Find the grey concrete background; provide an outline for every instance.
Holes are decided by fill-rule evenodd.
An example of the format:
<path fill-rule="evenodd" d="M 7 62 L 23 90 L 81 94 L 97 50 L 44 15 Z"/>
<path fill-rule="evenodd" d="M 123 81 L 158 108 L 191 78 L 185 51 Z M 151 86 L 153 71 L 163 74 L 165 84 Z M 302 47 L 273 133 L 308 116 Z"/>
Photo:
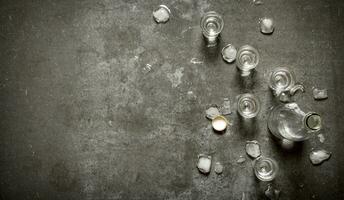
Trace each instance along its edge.
<path fill-rule="evenodd" d="M 261 143 L 263 154 L 275 158 L 280 166 L 280 173 L 274 183 L 282 190 L 281 199 L 343 199 L 343 131 L 342 127 L 344 59 L 343 55 L 344 41 L 344 1 L 318 0 L 264 0 L 264 5 L 256 6 L 249 0 L 152 1 L 68 0 L 22 1 L 0 0 L 0 199 L 198 199 L 242 199 L 242 192 L 252 199 L 265 199 L 263 192 L 266 186 L 255 179 L 250 158 L 243 164 L 235 163 L 239 156 L 246 156 L 244 151 L 245 141 L 255 139 Z M 290 67 L 297 75 L 298 81 L 306 85 L 306 94 L 296 96 L 302 109 L 318 111 L 323 117 L 324 123 L 323 133 L 326 139 L 323 144 L 315 137 L 289 150 L 282 149 L 270 135 L 266 126 L 267 110 L 274 102 L 267 86 L 267 73 L 278 66 Z M 254 122 L 248 125 L 238 119 L 236 112 L 228 117 L 233 123 L 228 132 L 222 135 L 213 133 L 203 111 L 211 104 L 220 104 L 225 96 L 234 101 L 237 94 L 251 92 L 257 95 L 262 103 L 262 110 Z M 242 81 L 234 64 L 226 64 L 221 58 L 219 51 L 227 42 L 238 46 L 249 44 L 257 48 L 261 56 L 261 61 L 252 79 Z M 205 49 L 199 25 L 201 15 L 210 9 L 222 13 L 225 23 L 219 47 L 212 50 Z M 222 162 L 225 168 L 222 175 L 216 175 L 213 170 L 208 176 L 201 175 L 196 168 L 197 156 L 200 152 L 213 155 L 213 160 Z M 319 166 L 313 167 L 309 160 L 308 155 L 312 148 L 325 148 L 333 153 L 331 159 Z M 172 10 L 172 16 L 168 24 L 158 25 L 152 20 L 152 11 L 160 4 L 166 4 Z M 276 24 L 276 31 L 270 36 L 259 34 L 258 19 L 265 16 L 272 17 Z M 329 89 L 329 100 L 314 102 L 311 91 L 313 86 Z M 188 98 L 187 91 L 193 91 L 197 99 Z M 204 63 L 194 64 L 189 61 L 194 57 Z M 144 70 L 147 63 L 151 65 L 151 71 Z"/>

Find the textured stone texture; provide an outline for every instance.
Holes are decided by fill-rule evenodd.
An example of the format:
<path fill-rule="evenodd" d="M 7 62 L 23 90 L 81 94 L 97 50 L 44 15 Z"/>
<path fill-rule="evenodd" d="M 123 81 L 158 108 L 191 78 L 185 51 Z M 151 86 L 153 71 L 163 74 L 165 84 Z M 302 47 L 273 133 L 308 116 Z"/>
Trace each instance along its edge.
<path fill-rule="evenodd" d="M 264 5 L 256 6 L 249 0 L 217 1 L 171 1 L 49 0 L 43 1 L 35 0 L 29 1 L 1 0 L 0 8 L 0 199 L 212 199 L 240 199 L 243 193 L 253 199 L 263 199 L 266 186 L 255 179 L 250 160 L 239 165 L 236 161 L 240 155 L 245 155 L 245 141 L 256 140 L 261 144 L 262 154 L 277 159 L 281 168 L 280 173 L 275 182 L 282 191 L 280 199 L 342 199 L 343 177 L 344 157 L 342 147 L 343 141 L 343 113 L 344 58 L 343 54 L 344 10 L 343 1 L 327 0 L 300 1 L 294 0 L 264 0 Z M 267 74 L 276 67 L 290 67 L 297 75 L 297 79 L 305 85 L 306 93 L 296 97 L 302 108 L 319 112 L 323 117 L 326 141 L 322 144 L 315 138 L 284 151 L 267 131 L 266 122 L 268 108 L 275 103 L 268 88 Z M 230 117 L 233 124 L 225 134 L 214 134 L 209 122 L 204 115 L 205 109 L 211 104 L 221 105 L 223 98 L 230 96 L 233 103 L 237 94 L 253 91 L 262 101 L 262 109 L 256 120 L 242 121 L 235 111 Z M 262 59 L 252 79 L 241 79 L 235 65 L 225 63 L 221 57 L 221 48 L 229 43 L 239 47 L 248 43 L 258 49 Z M 219 46 L 213 49 L 205 48 L 199 24 L 201 15 L 208 10 L 215 10 L 223 15 L 225 23 Z M 226 170 L 220 175 L 211 172 L 208 176 L 201 175 L 195 167 L 199 153 L 210 154 L 215 160 L 221 162 Z M 333 158 L 315 168 L 309 161 L 308 155 L 312 148 L 319 146 L 333 152 Z M 171 19 L 165 24 L 156 24 L 151 13 L 159 4 L 166 4 L 172 11 Z M 267 16 L 274 19 L 276 29 L 272 35 L 262 35 L 259 30 L 259 18 Z M 311 86 L 327 88 L 331 98 L 317 103 L 312 96 Z M 190 101 L 187 91 L 192 91 L 196 98 Z M 203 62 L 191 63 L 192 58 Z"/>

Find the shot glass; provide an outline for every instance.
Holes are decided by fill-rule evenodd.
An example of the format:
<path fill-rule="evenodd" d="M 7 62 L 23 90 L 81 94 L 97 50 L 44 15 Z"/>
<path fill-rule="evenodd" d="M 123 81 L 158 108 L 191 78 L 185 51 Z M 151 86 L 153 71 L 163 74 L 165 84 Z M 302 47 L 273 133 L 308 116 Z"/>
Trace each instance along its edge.
<path fill-rule="evenodd" d="M 260 103 L 258 98 L 252 94 L 248 93 L 246 93 L 238 96 L 237 105 L 237 111 L 240 115 L 241 117 L 246 118 L 252 118 L 256 117 L 260 110 Z"/>
<path fill-rule="evenodd" d="M 279 168 L 277 163 L 274 159 L 260 156 L 261 157 L 256 158 L 254 162 L 254 167 L 253 165 L 254 172 L 257 178 L 262 181 L 272 181 L 276 176 L 278 172 Z"/>
<path fill-rule="evenodd" d="M 202 16 L 200 24 L 202 31 L 203 35 L 207 43 L 207 46 L 211 47 L 212 46 L 216 46 L 217 44 L 218 37 L 222 30 L 224 26 L 224 22 L 220 14 L 219 14 L 214 11 L 210 11 L 210 12 L 205 13 L 203 17 Z"/>
<path fill-rule="evenodd" d="M 269 84 L 269 86 L 275 96 L 278 96 L 283 92 L 289 91 L 294 85 L 295 83 L 295 75 L 287 68 L 276 68 L 275 70 L 270 73 Z"/>
<path fill-rule="evenodd" d="M 257 50 L 253 47 L 249 45 L 245 45 L 241 47 L 240 47 L 237 53 L 236 62 L 237 66 L 241 73 L 241 76 L 249 76 L 254 68 L 256 68 L 259 62 L 259 54 Z"/>

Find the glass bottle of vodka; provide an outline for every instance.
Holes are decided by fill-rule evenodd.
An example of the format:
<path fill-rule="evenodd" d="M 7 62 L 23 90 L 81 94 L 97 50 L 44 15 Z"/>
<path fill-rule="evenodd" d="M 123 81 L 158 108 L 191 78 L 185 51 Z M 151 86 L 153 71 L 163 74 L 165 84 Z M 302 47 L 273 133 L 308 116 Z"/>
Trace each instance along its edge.
<path fill-rule="evenodd" d="M 319 131 L 321 128 L 321 119 L 320 115 L 314 112 L 310 112 L 306 113 L 300 109 L 298 105 L 294 101 L 293 103 L 281 104 L 273 108 L 270 112 L 268 119 L 268 127 L 271 133 L 275 136 L 281 139 L 286 139 L 292 141 L 303 141 L 309 139 L 313 135 L 312 133 Z"/>

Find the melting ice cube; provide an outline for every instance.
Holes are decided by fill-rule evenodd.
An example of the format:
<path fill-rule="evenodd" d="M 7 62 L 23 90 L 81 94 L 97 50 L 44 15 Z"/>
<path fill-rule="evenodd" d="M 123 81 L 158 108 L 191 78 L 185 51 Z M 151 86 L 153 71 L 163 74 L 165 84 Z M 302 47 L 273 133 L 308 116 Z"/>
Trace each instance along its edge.
<path fill-rule="evenodd" d="M 203 61 L 197 58 L 193 58 L 189 61 L 193 64 L 202 64 L 203 62 Z"/>
<path fill-rule="evenodd" d="M 236 59 L 237 50 L 236 49 L 233 45 L 229 44 L 227 45 L 223 48 L 221 53 L 223 58 L 226 62 L 231 63 Z"/>
<path fill-rule="evenodd" d="M 272 19 L 270 18 L 262 18 L 260 21 L 260 29 L 263 34 L 272 34 L 274 30 L 274 23 Z"/>
<path fill-rule="evenodd" d="M 211 156 L 208 156 L 204 154 L 200 154 L 199 156 L 198 154 L 198 161 L 197 166 L 198 170 L 202 173 L 207 174 L 210 172 L 211 166 Z"/>
<path fill-rule="evenodd" d="M 323 100 L 328 98 L 327 91 L 327 89 L 322 89 L 314 88 L 313 91 L 313 96 L 315 100 Z"/>
<path fill-rule="evenodd" d="M 224 98 L 223 104 L 220 108 L 220 113 L 221 111 L 222 115 L 227 115 L 231 114 L 231 109 L 230 102 L 229 98 Z"/>
<path fill-rule="evenodd" d="M 216 162 L 215 165 L 214 169 L 215 173 L 220 174 L 223 172 L 223 168 L 224 168 L 222 164 L 220 162 Z"/>
<path fill-rule="evenodd" d="M 310 153 L 309 157 L 313 165 L 318 165 L 325 161 L 329 159 L 331 155 L 331 154 L 332 153 L 325 150 L 315 150 Z"/>
<path fill-rule="evenodd" d="M 238 160 L 236 162 L 240 164 L 246 161 L 246 158 L 242 156 L 240 156 Z"/>
<path fill-rule="evenodd" d="M 158 9 L 154 11 L 153 10 L 153 14 L 154 20 L 158 23 L 165 23 L 169 20 L 170 14 L 171 13 L 169 8 L 168 7 L 164 5 L 160 5 Z"/>
<path fill-rule="evenodd" d="M 209 108 L 206 110 L 206 117 L 211 120 L 212 120 L 216 117 L 220 115 L 220 113 L 217 107 L 214 106 Z"/>
<path fill-rule="evenodd" d="M 322 134 L 318 134 L 318 138 L 321 143 L 324 143 L 325 139 L 324 135 Z"/>
<path fill-rule="evenodd" d="M 280 195 L 280 190 L 276 189 L 275 187 L 270 184 L 269 184 L 266 190 L 265 191 L 265 196 L 269 198 L 271 200 L 278 200 Z"/>
<path fill-rule="evenodd" d="M 256 158 L 261 155 L 260 147 L 259 143 L 255 140 L 251 141 L 247 141 L 246 144 L 246 153 L 253 158 Z"/>
<path fill-rule="evenodd" d="M 262 5 L 263 3 L 263 1 L 259 0 L 253 0 L 253 4 L 258 5 Z"/>

